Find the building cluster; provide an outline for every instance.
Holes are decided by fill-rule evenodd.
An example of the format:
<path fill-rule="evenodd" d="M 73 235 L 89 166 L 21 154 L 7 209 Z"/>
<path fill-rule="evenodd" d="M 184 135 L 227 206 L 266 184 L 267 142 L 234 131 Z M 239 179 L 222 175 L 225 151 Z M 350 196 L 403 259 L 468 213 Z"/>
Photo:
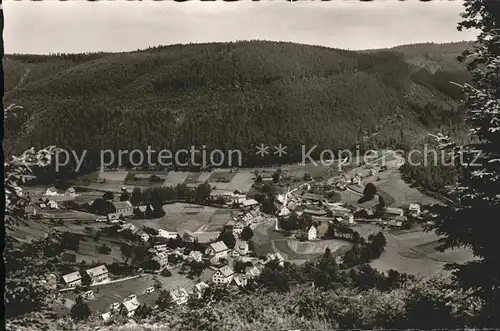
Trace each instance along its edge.
<path fill-rule="evenodd" d="M 110 281 L 110 276 L 108 271 L 105 265 L 101 265 L 85 270 L 86 277 L 87 275 L 90 280 L 90 285 L 104 284 Z M 82 274 L 78 271 L 63 275 L 62 277 L 66 287 L 71 288 L 77 287 L 82 285 Z"/>

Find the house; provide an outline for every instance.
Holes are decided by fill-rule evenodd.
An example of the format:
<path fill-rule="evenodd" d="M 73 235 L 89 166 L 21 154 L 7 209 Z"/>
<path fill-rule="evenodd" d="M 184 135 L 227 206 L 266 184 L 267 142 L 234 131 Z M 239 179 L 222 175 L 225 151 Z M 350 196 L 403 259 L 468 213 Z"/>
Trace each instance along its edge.
<path fill-rule="evenodd" d="M 176 239 L 178 236 L 178 232 L 172 232 L 161 229 L 159 229 L 158 232 L 158 237 L 162 237 L 168 239 Z"/>
<path fill-rule="evenodd" d="M 343 209 L 345 208 L 340 209 L 332 208 L 334 209 L 330 209 L 331 216 L 335 218 L 340 218 L 342 222 L 350 224 L 353 224 L 354 222 L 354 215 L 347 209 Z"/>
<path fill-rule="evenodd" d="M 160 269 L 163 269 L 168 266 L 168 254 L 165 252 L 156 252 L 155 256 L 152 259 L 152 260 L 157 261 L 160 266 Z"/>
<path fill-rule="evenodd" d="M 195 285 L 194 286 L 192 290 L 193 293 L 198 299 L 202 297 L 204 292 L 209 286 L 204 282 L 200 282 Z"/>
<path fill-rule="evenodd" d="M 86 270 L 86 273 L 90 276 L 92 285 L 93 284 L 100 283 L 107 281 L 109 281 L 109 273 L 105 265 L 102 265 Z"/>
<path fill-rule="evenodd" d="M 285 217 L 291 214 L 291 212 L 289 208 L 285 206 L 282 206 L 282 207 L 277 210 L 279 210 L 277 214 L 277 216 L 280 216 Z"/>
<path fill-rule="evenodd" d="M 72 187 L 68 188 L 65 192 L 65 195 L 68 196 L 73 196 L 73 197 L 77 195 L 75 189 Z"/>
<path fill-rule="evenodd" d="M 221 258 L 226 257 L 229 252 L 229 250 L 223 241 L 217 241 L 219 242 L 211 243 L 207 248 L 205 251 L 205 255 L 206 255 L 211 259 L 217 260 Z"/>
<path fill-rule="evenodd" d="M 67 287 L 73 287 L 81 285 L 82 281 L 82 279 L 81 274 L 77 271 L 72 273 L 62 276 L 62 277 Z"/>
<path fill-rule="evenodd" d="M 116 213 L 109 213 L 107 216 L 109 222 L 112 223 L 119 223 L 120 219 L 120 215 Z"/>
<path fill-rule="evenodd" d="M 255 266 L 250 266 L 252 267 L 246 267 L 245 270 L 245 275 L 247 278 L 251 278 L 258 277 L 260 274 L 261 273 L 259 269 Z"/>
<path fill-rule="evenodd" d="M 303 213 L 308 214 L 314 216 L 323 216 L 327 214 L 327 212 L 323 209 L 317 209 L 305 208 L 307 209 L 303 210 Z"/>
<path fill-rule="evenodd" d="M 202 261 L 203 254 L 199 251 L 191 251 L 189 254 L 189 258 L 193 260 L 193 261 L 200 262 Z"/>
<path fill-rule="evenodd" d="M 171 295 L 173 302 L 174 302 L 178 305 L 184 304 L 187 303 L 189 295 L 188 294 L 186 290 L 182 288 L 180 288 L 178 289 L 170 292 L 170 296 Z"/>
<path fill-rule="evenodd" d="M 399 216 L 403 216 L 404 214 L 404 213 L 403 209 L 399 208 L 388 207 L 385 209 L 384 216 L 386 216 L 388 218 L 393 218 Z"/>
<path fill-rule="evenodd" d="M 273 176 L 269 173 L 260 173 L 260 177 L 262 180 L 262 182 L 272 182 L 273 180 Z"/>
<path fill-rule="evenodd" d="M 309 241 L 315 240 L 317 237 L 317 231 L 315 227 L 313 226 L 310 227 L 310 228 L 306 230 L 305 234 L 305 238 Z"/>
<path fill-rule="evenodd" d="M 233 229 L 233 233 L 238 235 L 242 233 L 243 230 L 246 225 L 244 221 L 238 221 L 238 222 L 234 224 Z"/>
<path fill-rule="evenodd" d="M 47 206 L 52 209 L 59 209 L 59 207 L 56 201 L 52 200 L 51 200 L 47 202 Z"/>
<path fill-rule="evenodd" d="M 36 215 L 36 209 L 32 206 L 26 206 L 25 209 L 25 217 L 32 217 Z"/>
<path fill-rule="evenodd" d="M 189 242 L 193 242 L 197 241 L 197 237 L 191 232 L 187 230 L 186 230 L 183 235 L 182 238 L 183 241 Z"/>
<path fill-rule="evenodd" d="M 216 270 L 212 277 L 212 281 L 217 284 L 225 284 L 230 283 L 233 278 L 234 274 L 234 272 L 230 267 L 226 265 Z"/>
<path fill-rule="evenodd" d="M 278 252 L 276 253 L 268 253 L 266 257 L 266 263 L 276 260 L 280 266 L 284 264 L 284 259 L 280 253 Z"/>
<path fill-rule="evenodd" d="M 54 187 L 48 187 L 50 188 L 46 188 L 48 189 L 46 190 L 44 195 L 49 196 L 57 196 L 58 194 L 57 189 Z"/>
<path fill-rule="evenodd" d="M 157 244 L 159 245 L 154 245 L 153 247 L 155 251 L 159 252 L 166 251 L 167 249 L 167 245 L 165 244 Z"/>
<path fill-rule="evenodd" d="M 137 227 L 131 223 L 127 223 L 122 225 L 120 230 L 117 231 L 121 232 L 119 231 L 129 230 L 133 233 L 137 231 Z"/>
<path fill-rule="evenodd" d="M 139 306 L 140 305 L 136 298 L 131 300 L 128 300 L 123 302 L 122 305 L 122 311 L 128 316 L 126 317 L 131 317 L 134 315 L 135 311 Z"/>
<path fill-rule="evenodd" d="M 134 235 L 138 236 L 143 242 L 148 242 L 150 238 L 150 235 L 145 232 L 145 231 L 141 229 L 137 229 L 139 230 L 135 231 Z"/>
<path fill-rule="evenodd" d="M 247 241 L 240 241 L 236 243 L 235 248 L 235 252 L 236 250 L 239 254 L 240 255 L 247 255 L 249 252 L 249 246 Z"/>
<path fill-rule="evenodd" d="M 114 206 L 116 210 L 115 213 L 122 216 L 130 216 L 134 215 L 134 208 L 132 204 L 128 201 L 121 201 L 117 202 L 113 202 L 113 206 Z"/>
<path fill-rule="evenodd" d="M 421 211 L 420 205 L 418 204 L 410 204 L 409 207 L 409 215 L 413 216 L 414 217 L 418 217 L 420 215 Z"/>
<path fill-rule="evenodd" d="M 111 317 L 111 313 L 110 312 L 106 312 L 106 313 L 101 314 L 101 317 L 104 322 L 105 322 L 109 321 Z"/>
<path fill-rule="evenodd" d="M 246 278 L 242 275 L 238 275 L 232 278 L 231 284 L 235 285 L 239 287 L 243 287 L 247 285 L 247 278 Z"/>
<path fill-rule="evenodd" d="M 323 199 L 323 196 L 318 194 L 308 193 L 307 192 L 302 195 L 302 199 L 313 202 L 318 202 Z"/>
<path fill-rule="evenodd" d="M 242 202 L 243 208 L 251 208 L 256 206 L 260 203 L 254 199 L 247 199 L 249 200 L 245 200 Z"/>

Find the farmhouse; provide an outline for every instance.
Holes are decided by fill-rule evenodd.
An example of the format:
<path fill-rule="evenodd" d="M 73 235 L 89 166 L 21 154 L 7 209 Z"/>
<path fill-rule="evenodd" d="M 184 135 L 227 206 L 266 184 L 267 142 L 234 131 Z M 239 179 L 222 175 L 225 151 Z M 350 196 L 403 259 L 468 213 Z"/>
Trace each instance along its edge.
<path fill-rule="evenodd" d="M 109 213 L 107 216 L 109 222 L 112 223 L 119 223 L 120 219 L 120 215 L 116 213 Z"/>
<path fill-rule="evenodd" d="M 79 272 L 77 271 L 66 275 L 65 275 L 62 277 L 67 287 L 73 287 L 81 285 L 82 281 L 82 278 Z"/>
<path fill-rule="evenodd" d="M 136 298 L 133 298 L 135 299 L 124 301 L 122 304 L 122 310 L 127 316 L 128 317 L 132 317 L 139 306 L 140 305 Z"/>
<path fill-rule="evenodd" d="M 59 207 L 56 201 L 52 200 L 50 200 L 49 202 L 48 200 L 47 206 L 52 209 L 59 209 Z"/>
<path fill-rule="evenodd" d="M 304 236 L 307 240 L 311 241 L 316 239 L 317 237 L 317 231 L 315 227 L 313 226 L 312 226 L 306 230 L 304 234 Z"/>
<path fill-rule="evenodd" d="M 160 269 L 163 269 L 168 266 L 168 254 L 165 252 L 156 252 L 155 256 L 151 259 L 154 261 L 158 262 L 159 266 L 160 264 Z"/>
<path fill-rule="evenodd" d="M 203 254 L 199 251 L 191 251 L 189 254 L 189 258 L 193 260 L 194 261 L 201 262 L 202 260 Z"/>
<path fill-rule="evenodd" d="M 176 290 L 170 292 L 172 299 L 177 305 L 181 305 L 182 304 L 187 303 L 189 295 L 188 294 L 186 290 L 182 288 L 180 288 Z"/>
<path fill-rule="evenodd" d="M 307 192 L 303 194 L 302 197 L 304 200 L 313 202 L 317 202 L 323 199 L 323 196 L 318 194 L 311 193 L 307 193 Z"/>
<path fill-rule="evenodd" d="M 159 245 L 154 245 L 153 247 L 155 251 L 159 252 L 166 251 L 167 249 L 167 245 L 165 244 L 157 244 Z"/>
<path fill-rule="evenodd" d="M 233 284 L 239 287 L 243 287 L 247 285 L 247 279 L 242 275 L 237 275 L 232 279 L 231 284 Z"/>
<path fill-rule="evenodd" d="M 198 299 L 202 297 L 204 292 L 209 286 L 204 282 L 200 282 L 195 285 L 194 286 L 192 290 L 193 293 Z"/>
<path fill-rule="evenodd" d="M 54 187 L 50 187 L 45 191 L 45 195 L 48 196 L 57 196 L 58 194 L 57 189 Z"/>
<path fill-rule="evenodd" d="M 140 229 L 138 229 L 132 233 L 137 236 L 144 242 L 148 242 L 150 238 L 149 234 L 147 234 L 144 230 Z"/>
<path fill-rule="evenodd" d="M 161 229 L 159 229 L 158 232 L 158 237 L 162 237 L 168 239 L 174 239 L 178 237 L 178 232 L 172 232 Z"/>
<path fill-rule="evenodd" d="M 217 284 L 223 284 L 230 283 L 234 275 L 234 271 L 228 266 L 226 265 L 216 270 L 212 277 L 212 281 Z"/>
<path fill-rule="evenodd" d="M 260 177 L 262 180 L 262 182 L 272 182 L 273 180 L 273 178 L 271 174 L 264 172 L 262 173 L 260 173 Z"/>
<path fill-rule="evenodd" d="M 260 271 L 257 267 L 253 266 L 249 267 L 248 266 L 245 270 L 245 276 L 248 278 L 253 278 L 259 276 L 261 272 Z"/>
<path fill-rule="evenodd" d="M 277 260 L 276 261 L 278 262 L 278 264 L 283 265 L 284 263 L 284 259 L 280 253 L 278 252 L 275 253 L 268 253 L 266 257 L 266 263 Z"/>
<path fill-rule="evenodd" d="M 393 218 L 397 216 L 403 216 L 404 214 L 404 213 L 403 209 L 399 208 L 387 207 L 385 211 L 384 216 L 388 218 Z"/>
<path fill-rule="evenodd" d="M 107 269 L 105 265 L 101 265 L 96 267 L 86 270 L 86 273 L 90 276 L 92 284 L 101 283 L 107 281 L 109 281 L 109 274 Z"/>
<path fill-rule="evenodd" d="M 420 215 L 421 211 L 420 205 L 418 204 L 410 204 L 409 207 L 409 215 L 413 216 L 414 217 L 418 217 Z"/>
<path fill-rule="evenodd" d="M 303 210 L 303 213 L 308 214 L 314 216 L 323 216 L 327 214 L 327 212 L 323 209 L 317 209 L 305 208 L 307 209 Z"/>
<path fill-rule="evenodd" d="M 247 209 L 250 208 L 257 206 L 259 204 L 256 200 L 252 199 L 247 199 L 249 200 L 246 200 L 242 202 L 243 208 Z"/>
<path fill-rule="evenodd" d="M 182 237 L 182 240 L 188 242 L 193 242 L 197 241 L 197 238 L 191 231 L 187 230 L 186 229 Z"/>
<path fill-rule="evenodd" d="M 245 222 L 241 221 L 238 221 L 238 222 L 234 224 L 233 229 L 233 233 L 238 235 L 242 233 L 243 230 L 246 225 Z"/>
<path fill-rule="evenodd" d="M 240 255 L 244 255 L 248 254 L 249 250 L 249 246 L 247 241 L 239 241 L 235 246 L 235 252 L 236 250 L 239 254 Z"/>
<path fill-rule="evenodd" d="M 132 216 L 134 207 L 133 206 L 129 201 L 122 201 L 118 202 L 114 202 L 113 204 L 116 210 L 116 212 L 115 213 L 120 215 L 123 216 Z"/>
<path fill-rule="evenodd" d="M 65 195 L 68 196 L 73 196 L 73 197 L 77 195 L 75 189 L 72 187 L 68 188 L 65 192 Z"/>
<path fill-rule="evenodd" d="M 209 246 L 205 251 L 205 255 L 206 255 L 211 259 L 217 260 L 221 258 L 226 257 L 229 252 L 228 248 L 227 247 L 223 241 L 217 241 L 219 242 L 211 243 Z"/>

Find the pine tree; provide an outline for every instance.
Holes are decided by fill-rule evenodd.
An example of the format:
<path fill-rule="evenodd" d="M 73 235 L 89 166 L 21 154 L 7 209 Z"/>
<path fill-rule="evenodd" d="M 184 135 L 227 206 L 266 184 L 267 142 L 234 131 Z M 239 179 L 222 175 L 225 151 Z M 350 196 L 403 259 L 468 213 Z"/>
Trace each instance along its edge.
<path fill-rule="evenodd" d="M 465 13 L 461 15 L 464 19 L 459 25 L 458 30 L 474 28 L 481 30 L 473 50 L 464 53 L 460 60 L 473 59 L 468 64 L 468 69 L 472 73 L 474 86 L 464 85 L 464 91 L 466 95 L 467 121 L 471 128 L 471 143 L 464 146 L 457 146 L 445 136 L 440 136 L 441 147 L 449 149 L 455 153 L 450 156 L 459 162 L 459 182 L 457 186 L 458 198 L 455 206 L 447 207 L 437 207 L 435 226 L 437 234 L 443 235 L 441 250 L 456 247 L 469 247 L 479 259 L 462 264 L 448 265 L 454 272 L 455 279 L 461 287 L 472 290 L 484 301 L 483 318 L 481 323 L 485 326 L 499 325 L 500 297 L 500 251 L 497 243 L 500 232 L 500 88 L 499 80 L 500 68 L 500 4 L 494 0 L 474 0 L 465 2 Z"/>

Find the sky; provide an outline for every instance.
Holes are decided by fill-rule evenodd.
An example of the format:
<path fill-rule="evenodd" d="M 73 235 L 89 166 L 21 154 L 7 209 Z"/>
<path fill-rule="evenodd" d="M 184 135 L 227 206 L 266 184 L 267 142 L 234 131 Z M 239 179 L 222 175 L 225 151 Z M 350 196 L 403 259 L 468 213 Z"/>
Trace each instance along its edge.
<path fill-rule="evenodd" d="M 293 42 L 354 50 L 392 47 L 403 44 L 427 42 L 449 42 L 475 39 L 476 31 L 458 32 L 456 27 L 464 2 L 440 0 L 429 2 L 382 0 L 367 2 L 333 0 L 329 2 L 312 1 L 292 3 L 281 0 L 253 2 L 246 1 L 234 2 L 204 2 L 192 1 L 183 3 L 142 1 L 127 2 L 123 0 L 94 2 L 74 1 L 49 1 L 4 1 L 3 8 L 5 20 L 4 33 L 5 53 L 29 53 L 33 54 L 94 52 L 99 51 L 111 52 L 130 51 L 160 45 L 246 40 L 253 39 Z"/>

